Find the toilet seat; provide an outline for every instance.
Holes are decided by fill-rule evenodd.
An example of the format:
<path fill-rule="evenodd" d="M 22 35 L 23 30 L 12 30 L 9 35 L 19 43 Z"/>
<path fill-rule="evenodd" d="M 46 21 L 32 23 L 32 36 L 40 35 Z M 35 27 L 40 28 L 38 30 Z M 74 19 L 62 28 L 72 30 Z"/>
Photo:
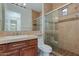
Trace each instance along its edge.
<path fill-rule="evenodd" d="M 39 49 L 43 51 L 44 52 L 50 52 L 48 53 L 52 52 L 52 48 L 49 46 L 44 44 L 40 46 L 39 45 Z"/>

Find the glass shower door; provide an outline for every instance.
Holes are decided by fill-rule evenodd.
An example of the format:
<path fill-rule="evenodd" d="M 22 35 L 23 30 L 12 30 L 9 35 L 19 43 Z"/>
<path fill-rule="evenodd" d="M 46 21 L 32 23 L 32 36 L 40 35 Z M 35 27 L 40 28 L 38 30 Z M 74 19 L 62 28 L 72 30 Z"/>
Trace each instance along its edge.
<path fill-rule="evenodd" d="M 56 22 L 58 22 L 58 11 L 59 10 L 55 11 L 47 15 L 45 15 L 45 43 L 53 47 L 53 48 L 56 47 L 57 47 L 57 42 L 58 44 L 57 39 L 57 34 L 56 30 L 57 30 L 56 26 Z"/>

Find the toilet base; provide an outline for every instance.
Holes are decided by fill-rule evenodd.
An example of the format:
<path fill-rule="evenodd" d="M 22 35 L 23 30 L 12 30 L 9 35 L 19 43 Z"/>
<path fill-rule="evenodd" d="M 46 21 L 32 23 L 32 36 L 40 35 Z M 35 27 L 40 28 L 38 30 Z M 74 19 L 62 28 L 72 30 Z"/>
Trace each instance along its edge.
<path fill-rule="evenodd" d="M 39 52 L 39 56 L 49 56 L 51 54 L 46 52 L 41 51 Z"/>

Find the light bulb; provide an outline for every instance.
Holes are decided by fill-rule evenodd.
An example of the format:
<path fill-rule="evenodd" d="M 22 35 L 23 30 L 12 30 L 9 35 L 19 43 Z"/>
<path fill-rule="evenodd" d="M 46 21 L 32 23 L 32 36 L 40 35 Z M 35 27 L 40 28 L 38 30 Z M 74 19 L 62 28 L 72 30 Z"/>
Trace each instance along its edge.
<path fill-rule="evenodd" d="M 26 4 L 27 3 L 23 3 L 24 7 Z"/>

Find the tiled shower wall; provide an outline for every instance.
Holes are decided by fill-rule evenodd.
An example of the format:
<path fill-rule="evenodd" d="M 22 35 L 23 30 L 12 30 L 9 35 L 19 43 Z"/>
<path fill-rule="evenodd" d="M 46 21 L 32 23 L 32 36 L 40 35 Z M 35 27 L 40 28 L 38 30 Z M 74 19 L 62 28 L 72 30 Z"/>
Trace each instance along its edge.
<path fill-rule="evenodd" d="M 58 24 L 57 22 L 57 27 L 58 31 L 57 29 L 58 37 L 58 41 L 59 45 L 58 43 L 59 48 L 62 48 L 69 51 L 79 55 L 79 42 L 78 44 L 79 40 L 79 14 L 78 16 L 79 11 L 79 7 L 78 6 L 79 4 L 69 4 L 71 5 L 69 5 L 63 8 L 67 8 L 68 10 L 68 14 L 69 15 L 65 16 L 60 15 L 59 20 Z M 63 9 L 62 7 L 61 11 Z"/>
<path fill-rule="evenodd" d="M 60 15 L 58 16 L 58 22 L 55 22 L 55 28 L 56 28 L 55 31 L 57 34 L 56 36 L 57 37 L 57 42 L 58 42 L 57 47 L 67 51 L 66 50 L 74 53 L 79 55 L 79 7 L 78 8 L 79 4 L 69 4 L 68 6 L 66 6 L 60 9 L 59 9 L 59 13 L 58 14 Z M 68 14 L 65 16 L 62 15 L 61 12 L 64 8 L 67 8 L 68 11 Z M 56 37 L 53 35 L 53 36 L 51 36 L 48 34 L 49 35 L 49 38 L 47 38 L 47 41 L 49 41 L 52 42 L 50 45 L 52 45 L 53 44 L 53 42 L 55 43 L 55 41 L 53 41 L 53 38 L 51 39 L 50 38 L 53 37 L 53 36 Z M 53 30 L 50 32 L 50 34 L 53 33 Z M 52 18 L 51 18 L 52 21 L 53 15 L 52 15 Z M 48 18 L 48 20 L 50 20 L 50 18 Z M 56 39 L 55 37 L 54 40 Z M 53 24 L 52 25 L 53 26 Z M 49 17 L 50 17 L 50 16 Z M 47 19 L 47 18 L 46 19 Z M 55 19 L 54 19 L 55 20 Z M 51 22 L 50 22 L 51 23 Z M 53 27 L 52 27 L 53 28 Z M 47 36 L 46 37 L 47 37 Z M 54 45 L 55 46 L 55 45 Z M 64 53 L 64 52 L 63 53 Z"/>

